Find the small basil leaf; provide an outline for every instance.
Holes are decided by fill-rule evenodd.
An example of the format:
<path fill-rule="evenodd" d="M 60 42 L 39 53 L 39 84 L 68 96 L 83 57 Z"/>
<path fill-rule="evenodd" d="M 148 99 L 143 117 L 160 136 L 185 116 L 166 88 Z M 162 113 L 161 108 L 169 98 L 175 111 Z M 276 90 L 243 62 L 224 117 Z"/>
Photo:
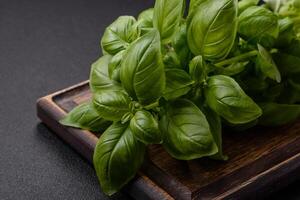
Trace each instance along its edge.
<path fill-rule="evenodd" d="M 166 86 L 165 91 L 163 95 L 167 100 L 175 99 L 188 93 L 190 90 L 194 82 L 191 78 L 188 73 L 181 69 L 169 69 L 169 68 L 165 70 L 166 74 Z"/>
<path fill-rule="evenodd" d="M 150 9 L 145 10 L 139 14 L 138 19 L 138 23 L 141 30 L 141 33 L 142 35 L 150 31 L 153 27 L 153 15 L 154 9 L 152 8 L 148 8 Z"/>
<path fill-rule="evenodd" d="M 133 134 L 137 139 L 145 144 L 158 144 L 162 143 L 162 137 L 159 129 L 157 120 L 154 118 L 150 112 L 143 110 L 141 110 L 136 112 L 133 118 L 131 119 L 130 124 L 130 128 Z"/>
<path fill-rule="evenodd" d="M 267 103 L 263 103 L 259 104 L 263 111 L 263 114 L 259 120 L 259 124 L 261 125 L 268 126 L 277 126 L 286 124 L 294 121 L 300 117 L 300 105 L 295 104 L 291 105 L 287 104 L 279 104 L 271 102 Z"/>
<path fill-rule="evenodd" d="M 224 118 L 229 122 L 233 124 L 243 124 L 254 120 L 260 116 L 262 112 L 258 105 L 248 96 L 244 92 L 235 80 L 230 77 L 222 75 L 216 75 L 209 78 L 207 83 L 207 87 L 205 89 L 205 93 L 206 101 L 210 108 Z"/>
<path fill-rule="evenodd" d="M 260 0 L 242 0 L 238 2 L 238 9 L 239 13 L 241 13 L 248 8 L 252 6 L 254 6 L 258 5 L 259 1 Z"/>
<path fill-rule="evenodd" d="M 93 99 L 93 103 L 100 116 L 104 118 L 105 119 L 112 121 L 118 121 L 122 119 L 123 115 L 129 112 L 129 105 L 131 101 L 127 94 L 124 93 L 126 92 L 120 91 L 104 91 L 106 92 L 101 92 L 94 94 Z"/>
<path fill-rule="evenodd" d="M 174 50 L 169 50 L 165 55 L 163 59 L 163 61 L 166 69 L 167 68 L 177 68 L 181 69 L 182 67 L 180 59 L 177 54 Z"/>
<path fill-rule="evenodd" d="M 190 101 L 183 99 L 179 99 L 167 105 L 165 113 L 162 116 L 160 123 L 160 128 L 163 133 L 164 137 L 164 141 L 163 145 L 167 152 L 172 156 L 177 159 L 184 160 L 189 160 L 199 158 L 216 154 L 218 151 L 218 149 L 211 134 L 209 125 L 204 115 L 199 108 Z"/>
<path fill-rule="evenodd" d="M 145 145 L 142 143 L 135 139 L 128 126 L 128 124 L 115 123 L 106 130 L 100 138 L 96 146 L 94 154 L 93 159 L 94 166 L 102 188 L 103 192 L 108 195 L 112 195 L 118 191 L 133 178 L 140 167 L 143 161 L 145 152 Z"/>
<path fill-rule="evenodd" d="M 210 158 L 218 160 L 226 160 L 229 158 L 223 154 L 222 143 L 222 128 L 221 119 L 218 115 L 217 113 L 216 113 L 208 107 L 206 106 L 204 106 L 203 110 L 207 120 L 209 124 L 210 130 L 214 139 L 215 142 L 218 148 L 218 152 L 214 155 L 210 156 Z"/>
<path fill-rule="evenodd" d="M 281 81 L 281 75 L 275 63 L 272 58 L 272 57 L 269 53 L 264 47 L 259 44 L 258 45 L 258 49 L 259 53 L 257 57 L 256 63 L 256 67 L 261 71 L 263 75 L 278 82 L 279 84 Z"/>
<path fill-rule="evenodd" d="M 279 22 L 279 35 L 275 43 L 275 46 L 279 48 L 289 47 L 292 41 L 292 40 L 296 38 L 296 35 L 293 28 L 294 28 L 294 24 L 292 20 L 288 17 L 282 19 L 279 19 L 278 24 Z"/>
<path fill-rule="evenodd" d="M 122 63 L 120 77 L 122 84 L 125 89 L 130 95 L 134 99 L 139 101 L 143 105 L 147 105 L 156 102 L 161 96 L 165 88 L 165 77 L 164 66 L 162 60 L 161 49 L 161 45 L 160 41 L 159 34 L 156 30 L 152 30 L 143 36 L 133 43 L 132 43 L 124 56 Z"/>
<path fill-rule="evenodd" d="M 99 132 L 103 131 L 112 123 L 105 120 L 101 117 L 100 117 L 98 113 L 95 109 L 92 103 L 88 102 L 89 103 L 84 103 L 80 105 L 79 105 L 70 111 L 66 116 L 66 117 L 59 121 L 62 125 L 73 127 L 97 132 Z"/>
<path fill-rule="evenodd" d="M 173 37 L 175 32 L 178 30 L 179 26 L 182 16 L 184 8 L 184 0 L 156 0 L 154 8 L 154 12 L 153 21 L 154 26 L 160 33 L 162 43 L 165 44 L 171 42 L 172 38 Z"/>
<path fill-rule="evenodd" d="M 249 62 L 237 62 L 239 63 L 234 63 L 228 66 L 223 68 L 223 67 L 221 68 L 217 67 L 216 70 L 217 73 L 220 74 L 228 76 L 233 76 L 238 74 L 244 71 L 246 67 Z"/>
<path fill-rule="evenodd" d="M 193 15 L 190 15 L 187 22 L 187 38 L 189 47 L 194 55 L 202 55 L 205 59 L 210 60 L 217 60 L 225 58 L 229 53 L 234 43 L 236 35 L 237 29 L 237 0 L 209 0 L 201 3 L 196 9 Z"/>
<path fill-rule="evenodd" d="M 108 67 L 109 77 L 113 80 L 119 82 L 120 82 L 120 74 L 121 62 L 123 58 L 125 51 L 125 50 L 118 52 L 117 54 L 113 56 L 110 62 Z"/>
<path fill-rule="evenodd" d="M 279 33 L 278 18 L 274 13 L 267 9 L 263 7 L 259 6 L 254 6 L 250 7 L 240 14 L 239 19 L 239 26 L 238 31 L 242 38 L 246 40 L 251 43 L 259 43 L 263 45 L 264 46 L 268 47 L 272 46 Z"/>
<path fill-rule="evenodd" d="M 202 56 L 196 56 L 190 61 L 189 66 L 189 73 L 194 81 L 197 83 L 201 83 L 201 82 L 205 81 L 207 74 L 206 64 Z"/>
<path fill-rule="evenodd" d="M 109 62 L 111 61 L 111 56 L 109 55 L 105 55 L 92 64 L 90 75 L 90 87 L 92 92 L 97 92 L 109 90 L 121 90 L 121 86 L 118 82 L 114 81 L 109 78 L 108 69 Z"/>
<path fill-rule="evenodd" d="M 136 21 L 134 17 L 130 16 L 121 16 L 116 20 L 109 26 L 106 29 L 102 38 L 101 43 L 102 49 L 103 49 L 108 53 L 112 55 L 114 55 L 120 51 L 126 49 L 129 44 L 138 38 L 139 34 L 139 31 L 136 25 Z"/>

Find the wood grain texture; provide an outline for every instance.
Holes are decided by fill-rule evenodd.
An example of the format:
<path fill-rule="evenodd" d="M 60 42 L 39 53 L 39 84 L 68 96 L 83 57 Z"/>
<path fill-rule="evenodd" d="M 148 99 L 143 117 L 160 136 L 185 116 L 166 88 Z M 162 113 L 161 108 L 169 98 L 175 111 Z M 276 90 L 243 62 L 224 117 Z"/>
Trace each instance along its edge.
<path fill-rule="evenodd" d="M 300 178 L 300 121 L 282 127 L 270 128 L 257 127 L 244 132 L 231 132 L 227 130 L 224 131 L 224 151 L 229 157 L 229 162 L 216 161 L 205 159 L 199 159 L 191 161 L 179 161 L 170 157 L 162 147 L 158 145 L 152 145 L 148 148 L 146 160 L 136 178 L 125 187 L 125 190 L 137 199 L 228 199 L 261 198 L 271 193 L 293 181 Z M 91 97 L 87 81 L 77 85 L 42 98 L 38 100 L 37 107 L 38 115 L 43 122 L 87 159 L 91 162 L 94 148 L 98 138 L 96 134 L 86 131 L 61 126 L 58 122 L 63 116 L 78 104 L 88 101 Z"/>

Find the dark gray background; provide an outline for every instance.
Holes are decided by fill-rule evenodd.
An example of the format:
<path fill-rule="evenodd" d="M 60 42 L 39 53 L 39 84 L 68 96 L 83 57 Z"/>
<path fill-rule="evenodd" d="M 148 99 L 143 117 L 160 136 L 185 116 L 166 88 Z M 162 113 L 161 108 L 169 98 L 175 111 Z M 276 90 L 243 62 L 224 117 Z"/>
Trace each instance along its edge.
<path fill-rule="evenodd" d="M 0 200 L 58 199 L 73 200 L 89 199 L 109 199 L 102 194 L 93 169 L 86 161 L 70 148 L 37 120 L 35 109 L 35 100 L 40 97 L 87 79 L 89 74 L 90 64 L 100 55 L 99 41 L 105 27 L 120 15 L 134 15 L 153 4 L 153 0 L 26 0 L 22 1 L 10 0 L 0 0 L 0 196 Z M 280 199 L 300 199 L 300 193 L 295 183 L 274 196 Z M 118 194 L 111 199 L 130 199 L 125 194 Z"/>

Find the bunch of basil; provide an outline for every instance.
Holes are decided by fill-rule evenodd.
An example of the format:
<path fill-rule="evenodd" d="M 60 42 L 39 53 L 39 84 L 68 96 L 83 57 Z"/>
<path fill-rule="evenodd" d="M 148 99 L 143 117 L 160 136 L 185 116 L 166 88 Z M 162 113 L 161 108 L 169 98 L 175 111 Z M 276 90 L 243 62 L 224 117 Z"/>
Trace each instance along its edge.
<path fill-rule="evenodd" d="M 268 0 L 265 4 L 258 6 L 258 0 L 191 0 L 187 10 L 185 0 L 156 0 L 155 7 L 142 12 L 137 19 L 131 16 L 121 16 L 106 28 L 101 43 L 103 54 L 91 67 L 90 86 L 93 95 L 92 101 L 81 105 L 73 109 L 61 123 L 65 125 L 89 130 L 97 132 L 104 131 L 96 147 L 94 155 L 94 165 L 103 190 L 107 195 L 112 195 L 133 178 L 143 162 L 146 146 L 150 144 L 161 144 L 172 157 L 182 160 L 196 159 L 206 156 L 213 159 L 224 160 L 228 158 L 223 154 L 221 131 L 223 125 L 242 130 L 256 125 L 273 126 L 281 125 L 297 119 L 300 114 L 300 70 L 300 39 L 299 0 L 286 1 Z"/>

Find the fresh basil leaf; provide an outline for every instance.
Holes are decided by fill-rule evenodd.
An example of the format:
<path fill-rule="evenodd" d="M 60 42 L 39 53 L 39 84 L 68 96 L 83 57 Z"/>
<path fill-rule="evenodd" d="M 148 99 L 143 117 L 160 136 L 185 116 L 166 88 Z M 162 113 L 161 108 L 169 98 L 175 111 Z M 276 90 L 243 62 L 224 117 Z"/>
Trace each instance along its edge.
<path fill-rule="evenodd" d="M 261 71 L 263 75 L 278 82 L 279 84 L 281 81 L 281 75 L 275 63 L 272 58 L 272 57 L 269 53 L 264 47 L 259 44 L 257 44 L 259 53 L 257 57 L 256 63 L 256 67 Z"/>
<path fill-rule="evenodd" d="M 201 82 L 205 81 L 207 74 L 206 64 L 202 56 L 196 56 L 190 61 L 189 66 L 189 73 L 194 81 L 197 83 L 201 83 Z"/>
<path fill-rule="evenodd" d="M 237 28 L 237 0 L 209 0 L 201 3 L 196 9 L 193 15 L 190 15 L 187 22 L 187 38 L 189 47 L 194 55 L 202 55 L 205 59 L 210 60 L 219 60 L 225 58 L 229 53 L 233 45 L 236 36 Z"/>
<path fill-rule="evenodd" d="M 242 0 L 238 2 L 238 9 L 239 13 L 241 13 L 248 8 L 252 6 L 257 6 L 259 2 L 259 0 Z"/>
<path fill-rule="evenodd" d="M 125 50 L 118 52 L 117 54 L 113 56 L 108 66 L 108 71 L 110 79 L 114 80 L 115 81 L 120 82 L 120 74 L 121 62 L 125 53 Z"/>
<path fill-rule="evenodd" d="M 177 30 L 178 32 L 179 25 L 183 14 L 184 8 L 184 0 L 156 0 L 154 8 L 153 22 L 154 26 L 160 33 L 162 43 L 165 44 L 171 42 L 172 38 L 174 35 Z"/>
<path fill-rule="evenodd" d="M 134 17 L 130 16 L 122 16 L 117 19 L 109 26 L 106 29 L 102 38 L 101 43 L 102 49 L 103 49 L 108 53 L 112 55 L 114 55 L 120 51 L 121 51 L 127 48 L 129 44 L 135 40 L 139 37 L 139 30 L 137 26 L 136 25 L 136 21 Z"/>
<path fill-rule="evenodd" d="M 129 109 L 129 105 L 131 101 L 127 94 L 124 93 L 126 92 L 120 91 L 104 91 L 106 92 L 101 92 L 94 94 L 93 99 L 93 103 L 100 116 L 107 120 L 114 121 L 118 121 L 122 119 L 123 115 L 130 111 Z"/>
<path fill-rule="evenodd" d="M 70 111 L 60 122 L 63 125 L 81 129 L 88 130 L 95 132 L 100 132 L 105 130 L 105 129 L 112 123 L 108 121 L 99 116 L 92 103 L 88 102 L 89 103 L 84 103 L 80 105 L 79 105 Z"/>
<path fill-rule="evenodd" d="M 284 76 L 298 74 L 300 74 L 300 56 L 298 57 L 290 54 L 282 53 L 284 52 L 280 52 L 275 54 L 274 54 L 273 58 L 281 73 L 283 77 Z"/>
<path fill-rule="evenodd" d="M 111 60 L 111 56 L 109 55 L 105 55 L 92 64 L 90 75 L 90 88 L 92 92 L 97 92 L 109 90 L 121 90 L 121 85 L 117 82 L 109 78 L 108 67 L 109 63 Z"/>
<path fill-rule="evenodd" d="M 143 36 L 133 43 L 132 43 L 124 56 L 122 63 L 120 77 L 123 86 L 133 99 L 137 100 L 143 105 L 147 105 L 153 103 L 159 99 L 163 93 L 165 86 L 165 77 L 164 66 L 162 60 L 161 49 L 161 45 L 160 41 L 159 34 L 156 30 L 153 30 Z"/>
<path fill-rule="evenodd" d="M 296 35 L 294 31 L 294 24 L 292 20 L 288 17 L 282 19 L 279 19 L 278 23 L 279 25 L 279 35 L 275 43 L 275 46 L 279 48 L 289 47 L 292 41 L 292 40 L 296 38 Z"/>
<path fill-rule="evenodd" d="M 191 78 L 188 73 L 181 69 L 175 69 L 177 68 L 169 69 L 169 68 L 165 70 L 166 76 L 166 86 L 165 91 L 163 95 L 167 100 L 175 99 L 188 93 L 190 90 L 194 82 Z"/>
<path fill-rule="evenodd" d="M 189 16 L 190 16 L 194 14 L 194 13 L 197 9 L 200 4 L 208 0 L 190 0 L 189 9 L 188 17 Z"/>
<path fill-rule="evenodd" d="M 116 122 L 109 127 L 103 134 L 100 138 L 97 144 L 94 152 L 93 159 L 94 166 L 102 188 L 103 192 L 108 195 L 112 195 L 118 191 L 134 177 L 143 162 L 145 151 L 145 145 L 134 138 L 134 137 L 127 124 L 123 124 Z"/>
<path fill-rule="evenodd" d="M 211 134 L 209 125 L 204 115 L 199 108 L 190 101 L 185 99 L 179 99 L 167 105 L 166 110 L 161 119 L 160 124 L 161 131 L 163 132 L 164 137 L 164 141 L 163 145 L 167 152 L 172 156 L 177 159 L 184 160 L 189 160 L 199 158 L 216 154 L 218 151 L 218 149 Z"/>
<path fill-rule="evenodd" d="M 155 119 L 151 113 L 145 110 L 140 110 L 135 113 L 135 114 L 133 118 L 131 119 L 130 124 L 130 128 L 133 134 L 136 138 L 137 139 L 145 144 L 158 144 L 162 143 L 162 137 L 159 129 L 157 120 Z"/>
<path fill-rule="evenodd" d="M 233 76 L 238 74 L 244 71 L 246 67 L 249 62 L 236 62 L 238 63 L 234 63 L 226 67 L 217 67 L 216 70 L 217 74 L 220 74 L 228 76 Z"/>
<path fill-rule="evenodd" d="M 206 101 L 210 108 L 213 110 L 229 122 L 233 124 L 243 124 L 254 120 L 258 118 L 262 113 L 262 112 L 258 105 L 248 96 L 244 92 L 235 80 L 230 77 L 222 75 L 216 75 L 210 77 L 207 82 L 207 86 L 204 91 L 205 93 Z"/>
<path fill-rule="evenodd" d="M 294 121 L 300 117 L 300 105 L 296 104 L 291 105 L 287 104 L 279 104 L 271 102 L 267 103 L 261 103 L 259 104 L 263 111 L 263 114 L 259 120 L 259 124 L 265 126 L 277 126 L 286 124 Z"/>
<path fill-rule="evenodd" d="M 239 26 L 238 31 L 242 38 L 246 40 L 251 43 L 259 43 L 266 47 L 268 47 L 272 46 L 278 36 L 279 32 L 278 19 L 277 15 L 265 8 L 260 6 L 253 6 L 248 8 L 243 12 L 239 15 Z"/>
<path fill-rule="evenodd" d="M 152 8 L 148 8 L 150 9 L 145 10 L 139 14 L 138 19 L 138 23 L 141 30 L 141 33 L 142 35 L 150 31 L 153 27 L 153 15 L 154 9 Z"/>
<path fill-rule="evenodd" d="M 182 67 L 180 59 L 176 52 L 173 50 L 169 50 L 165 55 L 163 59 L 164 64 L 165 68 L 177 68 L 181 69 L 184 67 Z"/>
<path fill-rule="evenodd" d="M 222 128 L 221 119 L 218 115 L 217 113 L 216 113 L 207 106 L 204 106 L 203 109 L 205 116 L 209 124 L 210 130 L 214 139 L 215 142 L 218 148 L 218 152 L 210 157 L 210 158 L 218 160 L 226 160 L 229 158 L 223 154 L 222 143 Z"/>

